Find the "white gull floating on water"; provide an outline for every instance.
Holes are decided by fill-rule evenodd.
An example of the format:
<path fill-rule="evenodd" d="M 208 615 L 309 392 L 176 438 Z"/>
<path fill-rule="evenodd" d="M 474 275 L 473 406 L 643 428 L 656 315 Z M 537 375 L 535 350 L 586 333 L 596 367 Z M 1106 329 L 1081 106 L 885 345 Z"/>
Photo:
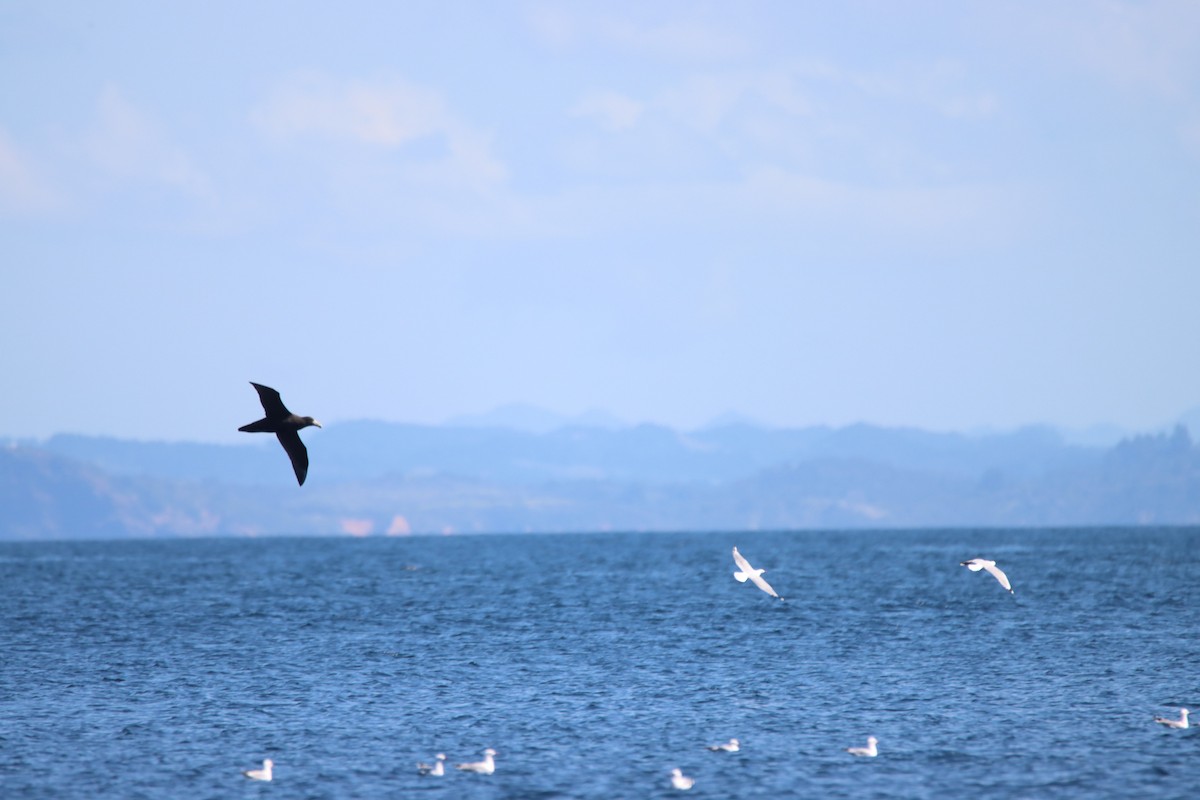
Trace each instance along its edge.
<path fill-rule="evenodd" d="M 444 776 L 444 763 L 446 756 L 442 753 L 438 753 L 434 764 L 418 763 L 417 768 L 420 775 Z"/>
<path fill-rule="evenodd" d="M 272 773 L 273 767 L 273 761 L 270 759 L 264 759 L 262 769 L 242 771 L 242 774 L 249 779 L 263 781 L 272 781 L 273 777 Z"/>
<path fill-rule="evenodd" d="M 495 770 L 494 756 L 498 754 L 492 748 L 488 748 L 483 751 L 485 758 L 481 761 L 456 764 L 456 769 L 483 774 L 493 774 Z"/>
<path fill-rule="evenodd" d="M 1175 729 L 1186 729 L 1190 728 L 1188 719 L 1189 711 L 1187 708 L 1180 708 L 1180 719 L 1173 719 L 1161 717 L 1155 717 L 1154 721 L 1167 727 Z"/>
<path fill-rule="evenodd" d="M 878 755 L 877 746 L 877 741 L 876 737 L 872 736 L 868 738 L 866 747 L 854 747 L 846 748 L 846 752 L 855 756 L 874 757 Z"/>
<path fill-rule="evenodd" d="M 1005 573 L 995 566 L 997 562 L 980 558 L 976 558 L 959 563 L 973 572 L 977 572 L 981 570 L 985 570 L 995 578 L 1008 591 L 1015 594 Z"/>
<path fill-rule="evenodd" d="M 672 775 L 671 779 L 672 785 L 675 789 L 684 790 L 691 789 L 695 783 L 695 779 L 691 777 L 683 775 L 682 771 L 678 768 L 673 768 L 671 772 Z"/>
<path fill-rule="evenodd" d="M 770 584 L 761 577 L 765 569 L 755 569 L 749 563 L 739 552 L 735 545 L 732 551 L 734 561 L 739 569 L 734 575 L 735 579 L 742 583 L 749 580 L 766 593 L 782 600 Z"/>
<path fill-rule="evenodd" d="M 707 748 L 711 751 L 738 752 L 740 749 L 740 744 L 738 738 L 731 738 L 728 742 L 714 745 L 708 745 Z"/>

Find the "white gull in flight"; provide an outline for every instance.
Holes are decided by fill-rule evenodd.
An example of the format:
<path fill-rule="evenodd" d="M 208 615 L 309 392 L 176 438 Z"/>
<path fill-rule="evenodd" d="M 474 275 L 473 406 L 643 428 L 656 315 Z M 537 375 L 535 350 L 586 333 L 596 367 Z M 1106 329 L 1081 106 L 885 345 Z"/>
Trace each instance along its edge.
<path fill-rule="evenodd" d="M 728 742 L 714 745 L 708 745 L 707 748 L 711 751 L 738 752 L 740 749 L 740 744 L 738 738 L 731 738 Z"/>
<path fill-rule="evenodd" d="M 876 737 L 872 736 L 868 738 L 866 747 L 854 747 L 846 748 L 846 752 L 855 756 L 874 757 L 878 755 L 877 746 L 877 741 Z"/>
<path fill-rule="evenodd" d="M 1187 708 L 1180 708 L 1180 719 L 1173 719 L 1161 717 L 1155 717 L 1154 721 L 1167 727 L 1175 729 L 1186 729 L 1190 728 L 1188 719 L 1189 711 Z"/>
<path fill-rule="evenodd" d="M 442 753 L 438 753 L 434 764 L 418 763 L 417 768 L 420 775 L 444 776 L 444 763 L 446 756 Z"/>
<path fill-rule="evenodd" d="M 491 775 L 495 770 L 494 756 L 498 754 L 492 748 L 488 748 L 483 751 L 485 758 L 481 761 L 456 764 L 456 768 L 460 770 Z"/>
<path fill-rule="evenodd" d="M 252 780 L 267 781 L 272 781 L 273 777 L 272 773 L 273 767 L 273 762 L 270 758 L 263 761 L 263 767 L 260 769 L 241 771 L 243 775 Z"/>
<path fill-rule="evenodd" d="M 671 779 L 672 785 L 675 789 L 684 790 L 691 789 L 695 783 L 695 779 L 691 777 L 683 775 L 682 771 L 678 768 L 673 768 L 671 772 L 672 775 Z"/>
<path fill-rule="evenodd" d="M 739 552 L 736 546 L 732 550 L 734 560 L 739 569 L 734 575 L 735 579 L 742 583 L 746 582 L 748 579 L 760 589 L 773 597 L 778 597 L 782 600 L 770 584 L 761 577 L 765 569 L 755 569 L 749 563 Z"/>
<path fill-rule="evenodd" d="M 985 570 L 993 576 L 1008 591 L 1015 594 L 1005 573 L 996 567 L 996 562 L 979 558 L 976 558 L 959 563 L 973 572 L 977 572 L 981 570 Z"/>

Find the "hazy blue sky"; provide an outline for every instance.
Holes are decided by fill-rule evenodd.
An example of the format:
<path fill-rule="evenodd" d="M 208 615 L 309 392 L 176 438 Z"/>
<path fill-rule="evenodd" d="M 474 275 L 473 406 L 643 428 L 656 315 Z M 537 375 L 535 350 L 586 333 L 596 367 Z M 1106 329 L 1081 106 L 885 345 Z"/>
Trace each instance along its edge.
<path fill-rule="evenodd" d="M 693 427 L 731 410 L 777 425 L 866 422 L 952 429 L 1026 424 L 1160 426 L 1200 402 L 1200 4 L 1193 2 L 340 2 L 50 2 L 0 5 L 0 209 L 4 310 L 0 317 L 0 435 L 39 436 L 68 431 L 170 439 L 235 440 L 258 406 L 248 379 L 278 387 L 294 410 L 331 422 L 361 418 L 429 423 L 519 400 L 569 414 L 600 408 L 626 419 Z"/>

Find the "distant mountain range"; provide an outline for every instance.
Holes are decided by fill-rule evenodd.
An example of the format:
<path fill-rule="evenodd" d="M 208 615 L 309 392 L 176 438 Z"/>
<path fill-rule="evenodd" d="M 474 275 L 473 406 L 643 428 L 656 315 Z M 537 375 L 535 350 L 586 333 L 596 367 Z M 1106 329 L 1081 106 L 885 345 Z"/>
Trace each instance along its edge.
<path fill-rule="evenodd" d="M 446 427 L 461 427 L 509 429 L 529 433 L 548 433 L 565 427 L 582 427 L 606 429 L 610 430 L 628 427 L 628 423 L 604 411 L 594 410 L 572 416 L 560 414 L 534 405 L 514 403 L 503 405 L 485 413 L 452 417 L 444 423 Z"/>
<path fill-rule="evenodd" d="M 768 429 L 741 424 L 684 433 L 657 425 L 610 428 L 571 426 L 540 433 L 498 427 L 413 425 L 375 422 L 351 422 L 304 432 L 314 461 L 309 480 L 319 485 L 418 477 L 468 479 L 508 485 L 532 485 L 578 481 L 601 481 L 660 485 L 698 482 L 712 484 L 748 479 L 765 470 L 817 461 L 852 460 L 949 477 L 972 477 L 990 469 L 1026 477 L 1088 460 L 1097 450 L 1067 443 L 1051 428 L 1028 428 L 1009 433 L 978 436 L 858 425 L 841 428 Z M 251 486 L 292 486 L 292 473 L 277 468 L 287 460 L 273 437 L 254 437 L 242 445 L 148 442 L 75 435 L 58 435 L 35 445 L 51 454 L 86 463 L 113 475 Z"/>
<path fill-rule="evenodd" d="M 0 446 L 0 539 L 111 538 L 150 536 L 627 530 L 1079 525 L 1200 524 L 1200 451 L 1183 425 L 1168 433 L 1128 438 L 1109 448 L 1072 444 L 1050 427 L 976 436 L 864 425 L 775 430 L 738 422 L 687 433 L 655 425 L 623 426 L 610 418 L 556 420 L 530 418 L 518 429 L 473 418 L 442 427 L 355 421 L 304 432 L 313 464 L 305 487 L 296 486 L 285 455 L 272 437 L 255 437 L 244 445 L 146 442 L 73 435 Z"/>

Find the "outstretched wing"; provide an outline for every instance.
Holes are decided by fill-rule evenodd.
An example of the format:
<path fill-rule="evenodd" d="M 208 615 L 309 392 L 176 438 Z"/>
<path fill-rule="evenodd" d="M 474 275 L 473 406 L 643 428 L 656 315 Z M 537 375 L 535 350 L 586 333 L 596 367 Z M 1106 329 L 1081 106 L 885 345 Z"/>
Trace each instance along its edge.
<path fill-rule="evenodd" d="M 1007 590 L 1013 593 L 1010 583 L 1005 573 L 995 566 L 994 563 L 989 563 L 985 562 L 982 567 L 1000 582 L 999 583 Z"/>
<path fill-rule="evenodd" d="M 306 448 L 296 431 L 292 430 L 287 430 L 275 433 L 278 439 L 290 458 L 295 474 L 300 485 L 304 484 L 308 470 L 309 462 Z"/>
<path fill-rule="evenodd" d="M 734 561 L 740 571 L 747 573 L 752 573 L 753 569 L 747 560 L 741 555 L 736 546 L 734 546 L 732 552 Z"/>
<path fill-rule="evenodd" d="M 778 595 L 768 582 L 761 577 L 757 572 L 751 572 L 749 575 L 750 580 L 760 589 L 773 597 L 778 597 Z"/>
<path fill-rule="evenodd" d="M 269 387 L 251 382 L 258 394 L 267 418 L 272 419 L 289 417 L 291 413 L 286 407 L 281 399 L 279 392 Z"/>

